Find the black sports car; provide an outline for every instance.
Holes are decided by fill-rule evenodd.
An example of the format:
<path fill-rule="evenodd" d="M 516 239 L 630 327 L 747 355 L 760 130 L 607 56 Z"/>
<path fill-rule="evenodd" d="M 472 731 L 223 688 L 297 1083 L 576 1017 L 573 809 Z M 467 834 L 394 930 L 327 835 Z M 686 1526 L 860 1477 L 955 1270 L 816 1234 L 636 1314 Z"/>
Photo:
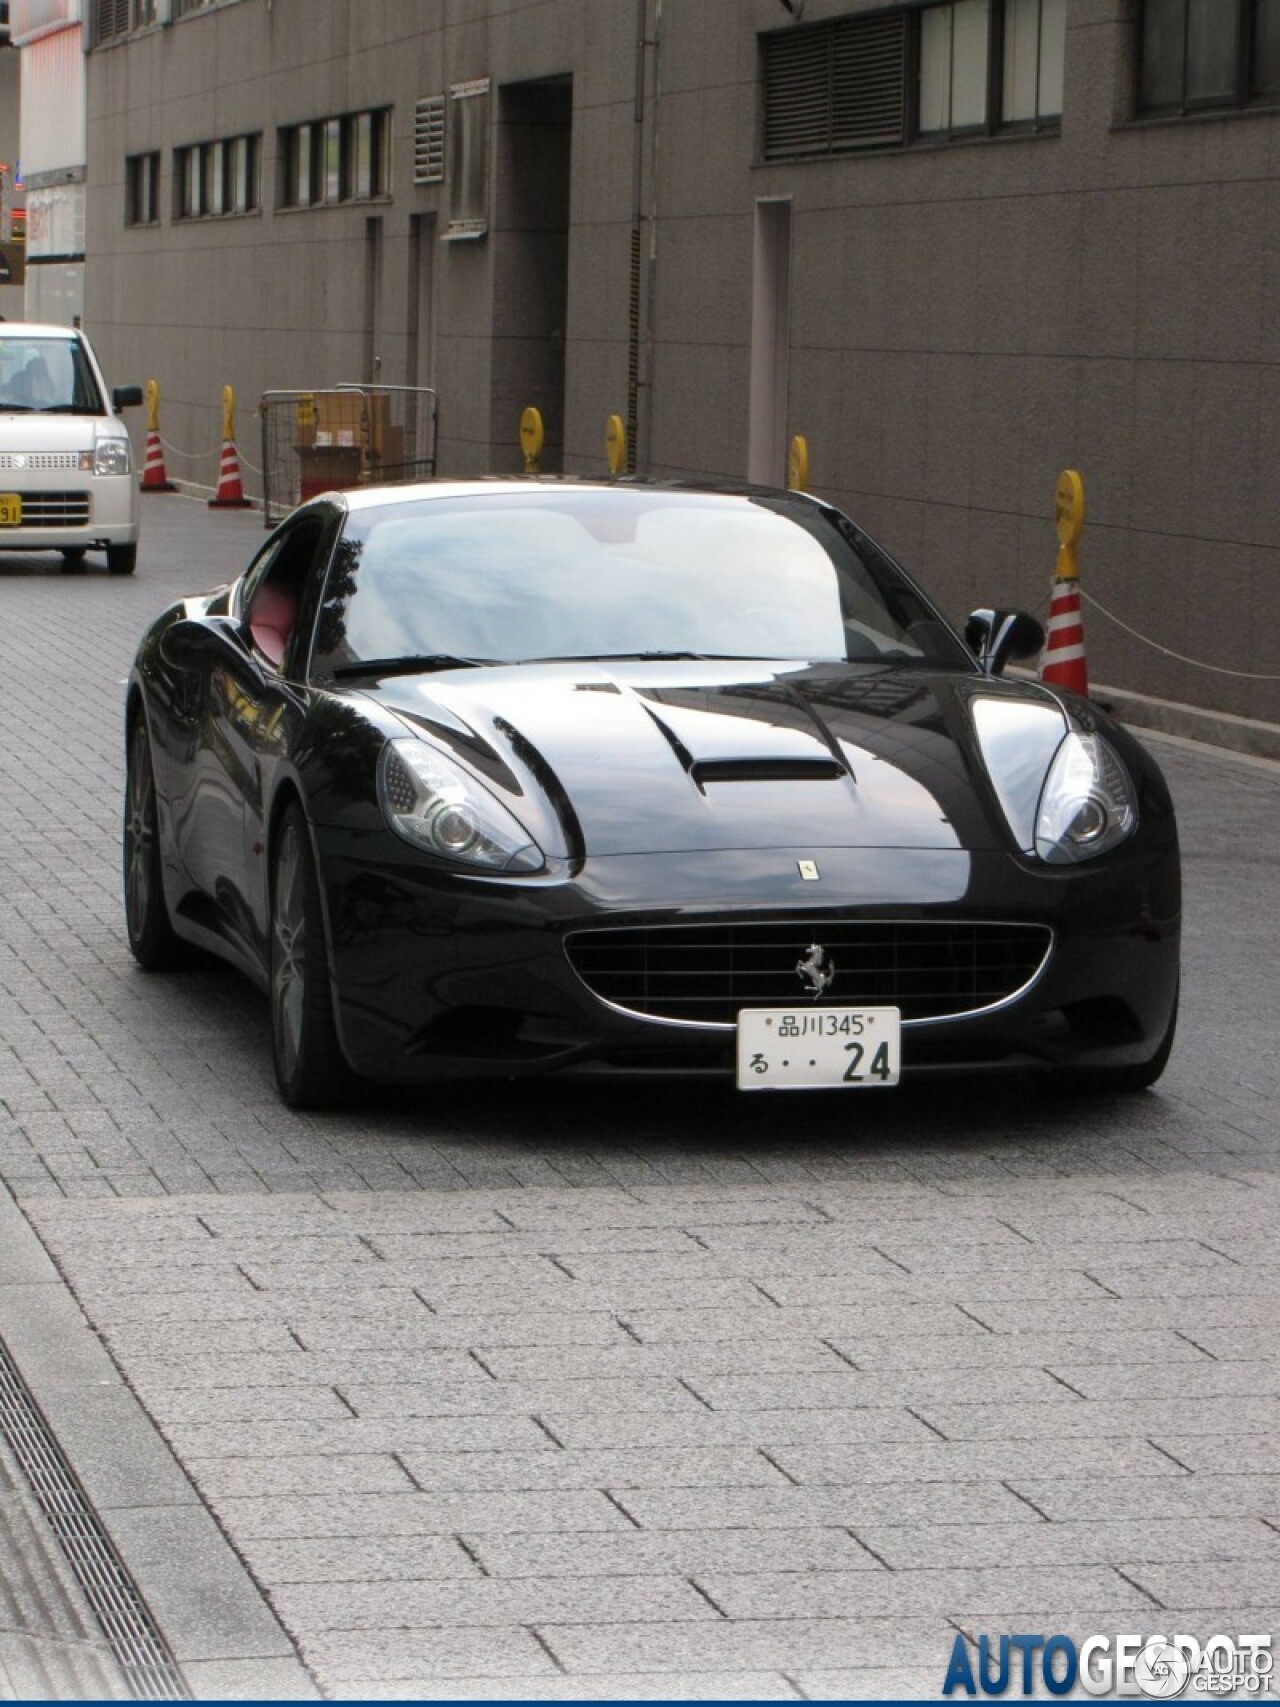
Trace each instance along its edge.
<path fill-rule="evenodd" d="M 1130 1089 L 1155 1081 L 1169 1056 L 1178 1001 L 1180 881 L 1175 819 L 1162 774 L 1140 744 L 1088 702 L 999 672 L 1043 638 L 1035 619 L 1009 611 L 975 612 L 962 639 L 888 555 L 837 509 L 800 493 L 640 483 L 477 481 L 326 494 L 292 513 L 234 584 L 172 606 L 143 638 L 128 686 L 124 862 L 129 942 L 142 967 L 169 967 L 189 942 L 229 958 L 268 991 L 278 1085 L 290 1105 L 321 1106 L 355 1074 L 387 1080 L 576 1069 L 722 1071 L 744 1088 L 881 1087 L 932 1069 L 1039 1067 Z"/>

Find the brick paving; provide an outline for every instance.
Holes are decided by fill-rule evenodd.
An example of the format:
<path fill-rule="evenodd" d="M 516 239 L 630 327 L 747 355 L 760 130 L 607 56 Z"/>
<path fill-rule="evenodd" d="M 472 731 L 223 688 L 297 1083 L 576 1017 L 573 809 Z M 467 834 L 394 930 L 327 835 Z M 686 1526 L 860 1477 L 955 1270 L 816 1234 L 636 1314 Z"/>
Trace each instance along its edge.
<path fill-rule="evenodd" d="M 306 1117 L 282 1109 L 271 1078 L 264 999 L 212 964 L 158 979 L 131 966 L 119 914 L 122 680 L 141 628 L 169 598 L 235 572 L 263 537 L 259 518 L 150 499 L 138 577 L 63 576 L 39 558 L 0 561 L 0 594 L 9 608 L 0 844 L 6 878 L 0 938 L 0 1175 L 326 1693 L 387 1697 L 810 1697 L 937 1694 L 955 1633 L 1277 1630 L 1280 1601 L 1280 1452 L 1277 1441 L 1280 1160 L 1280 860 L 1278 769 L 1162 740 L 1184 827 L 1188 905 L 1183 1033 L 1157 1092 L 1101 1100 L 972 1081 L 867 1097 L 741 1098 L 719 1088 L 549 1084 L 371 1092 L 357 1113 Z"/>

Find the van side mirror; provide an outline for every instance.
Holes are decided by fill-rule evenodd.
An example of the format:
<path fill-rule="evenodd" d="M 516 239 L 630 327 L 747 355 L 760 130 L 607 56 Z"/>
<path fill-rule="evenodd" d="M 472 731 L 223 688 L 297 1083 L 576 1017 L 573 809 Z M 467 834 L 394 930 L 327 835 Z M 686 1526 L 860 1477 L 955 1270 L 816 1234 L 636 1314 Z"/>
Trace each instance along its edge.
<path fill-rule="evenodd" d="M 127 407 L 140 406 L 144 400 L 142 388 L 136 385 L 115 387 L 112 393 L 112 401 L 113 409 L 118 412 Z"/>
<path fill-rule="evenodd" d="M 980 609 L 971 613 L 965 623 L 964 638 L 985 673 L 992 676 L 1000 675 L 1009 660 L 1029 658 L 1039 653 L 1044 644 L 1045 632 L 1040 622 L 1028 613 L 1016 610 L 996 609 Z"/>

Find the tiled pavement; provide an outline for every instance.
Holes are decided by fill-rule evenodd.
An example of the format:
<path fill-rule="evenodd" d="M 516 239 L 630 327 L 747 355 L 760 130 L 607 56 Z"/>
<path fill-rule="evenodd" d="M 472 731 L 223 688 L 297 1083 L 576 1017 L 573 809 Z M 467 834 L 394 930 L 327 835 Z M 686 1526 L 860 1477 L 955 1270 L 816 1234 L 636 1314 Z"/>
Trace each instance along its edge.
<path fill-rule="evenodd" d="M 1096 1100 L 972 1082 L 861 1098 L 739 1099 L 724 1090 L 555 1084 L 372 1094 L 356 1113 L 309 1119 L 282 1110 L 270 1079 L 263 1000 L 218 967 L 151 979 L 130 967 L 119 918 L 120 685 L 137 633 L 171 593 L 212 583 L 261 539 L 259 521 L 155 498 L 138 579 L 62 578 L 34 560 L 0 565 L 10 655 L 0 785 L 6 902 L 0 934 L 0 1176 L 325 1692 L 385 1696 L 813 1696 L 937 1693 L 955 1633 L 1277 1630 L 1280 1590 L 1277 1404 L 1280 911 L 1280 770 L 1161 741 L 1185 829 L 1188 893 L 1186 1017 L 1171 1069 L 1155 1094 Z"/>

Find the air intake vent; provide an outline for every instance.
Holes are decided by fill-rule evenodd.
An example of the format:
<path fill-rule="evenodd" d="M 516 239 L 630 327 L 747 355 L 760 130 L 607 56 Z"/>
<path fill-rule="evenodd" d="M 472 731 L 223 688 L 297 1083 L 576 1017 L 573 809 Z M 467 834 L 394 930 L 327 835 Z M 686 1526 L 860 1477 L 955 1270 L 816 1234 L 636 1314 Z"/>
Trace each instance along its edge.
<path fill-rule="evenodd" d="M 880 921 L 807 918 L 799 920 L 641 927 L 571 933 L 565 941 L 569 961 L 594 995 L 646 1018 L 728 1025 L 743 1007 L 788 1006 L 810 1001 L 796 967 L 816 942 L 835 965 L 836 976 L 820 1005 L 897 1005 L 905 1020 L 928 1020 L 970 1013 L 1005 1002 L 1030 983 L 1044 965 L 1052 944 L 1052 931 L 1041 925 L 952 921 Z"/>
<path fill-rule="evenodd" d="M 444 178 L 446 100 L 443 95 L 419 100 L 415 108 L 414 145 L 414 182 L 422 184 L 442 182 Z"/>
<path fill-rule="evenodd" d="M 831 23 L 761 36 L 764 91 L 764 157 L 770 159 L 820 155 L 867 147 L 901 144 L 906 136 L 906 15 L 898 11 L 835 20 Z"/>

